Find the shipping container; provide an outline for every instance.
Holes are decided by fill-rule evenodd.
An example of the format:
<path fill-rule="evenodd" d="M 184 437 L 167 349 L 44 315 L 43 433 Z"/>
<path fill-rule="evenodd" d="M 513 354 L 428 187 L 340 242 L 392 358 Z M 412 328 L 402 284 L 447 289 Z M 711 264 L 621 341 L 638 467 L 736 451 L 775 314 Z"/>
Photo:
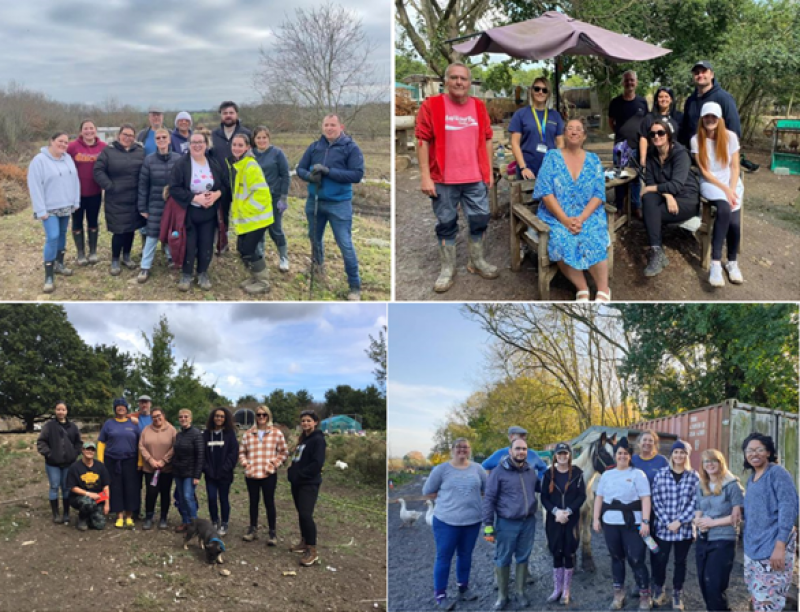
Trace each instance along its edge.
<path fill-rule="evenodd" d="M 629 427 L 640 430 L 652 429 L 661 434 L 671 434 L 669 437 L 678 436 L 692 445 L 691 462 L 693 469 L 699 469 L 701 452 L 714 447 L 724 455 L 732 472 L 745 484 L 751 472 L 744 473 L 742 443 L 749 434 L 757 432 L 771 436 L 775 444 L 779 463 L 792 474 L 797 484 L 798 476 L 798 414 L 742 403 L 734 399 L 729 399 L 720 403 L 669 416 L 633 424 Z M 662 454 L 668 455 L 669 447 L 665 451 L 662 443 Z"/>

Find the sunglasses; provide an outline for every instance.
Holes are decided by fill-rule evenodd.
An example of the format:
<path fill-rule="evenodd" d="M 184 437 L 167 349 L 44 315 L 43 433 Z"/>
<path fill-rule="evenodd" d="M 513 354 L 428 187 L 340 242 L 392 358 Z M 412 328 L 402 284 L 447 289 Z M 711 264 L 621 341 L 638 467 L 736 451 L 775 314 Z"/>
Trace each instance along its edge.
<path fill-rule="evenodd" d="M 651 138 L 661 137 L 665 136 L 667 132 L 664 130 L 654 130 L 649 133 Z"/>
<path fill-rule="evenodd" d="M 160 136 L 159 138 L 158 136 L 154 139 L 159 140 L 168 140 L 168 137 L 164 136 Z"/>
<path fill-rule="evenodd" d="M 268 415 L 265 413 L 257 413 L 256 417 L 265 417 L 265 419 Z"/>
<path fill-rule="evenodd" d="M 547 94 L 549 90 L 546 87 L 534 86 L 532 88 L 535 93 L 543 93 Z"/>

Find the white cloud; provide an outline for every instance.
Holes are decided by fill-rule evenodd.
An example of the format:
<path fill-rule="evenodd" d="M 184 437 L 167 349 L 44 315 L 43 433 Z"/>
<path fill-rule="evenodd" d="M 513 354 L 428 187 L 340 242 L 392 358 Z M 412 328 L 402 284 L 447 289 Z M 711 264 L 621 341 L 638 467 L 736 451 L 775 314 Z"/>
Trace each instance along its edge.
<path fill-rule="evenodd" d="M 301 366 L 297 363 L 292 361 L 289 365 L 288 370 L 290 374 L 298 373 L 302 371 L 302 370 Z"/>
<path fill-rule="evenodd" d="M 241 379 L 235 376 L 231 375 L 230 375 L 225 378 L 225 379 L 229 386 L 236 387 L 241 387 L 243 383 Z"/>

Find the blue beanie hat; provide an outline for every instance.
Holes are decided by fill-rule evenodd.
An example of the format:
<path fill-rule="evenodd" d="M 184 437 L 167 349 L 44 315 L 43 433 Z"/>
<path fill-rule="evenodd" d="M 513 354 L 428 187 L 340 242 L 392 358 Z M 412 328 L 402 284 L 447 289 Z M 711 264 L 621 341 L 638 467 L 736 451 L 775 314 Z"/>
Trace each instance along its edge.
<path fill-rule="evenodd" d="M 673 444 L 670 451 L 670 455 L 675 449 L 683 449 L 689 455 L 692 451 L 691 447 L 688 442 L 678 439 Z"/>

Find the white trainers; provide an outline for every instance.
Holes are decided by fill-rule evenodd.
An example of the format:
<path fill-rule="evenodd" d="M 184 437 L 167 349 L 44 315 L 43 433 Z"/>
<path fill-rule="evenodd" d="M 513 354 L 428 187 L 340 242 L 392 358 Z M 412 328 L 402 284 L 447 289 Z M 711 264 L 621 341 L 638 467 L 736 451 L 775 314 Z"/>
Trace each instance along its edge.
<path fill-rule="evenodd" d="M 709 277 L 709 282 L 712 286 L 717 287 L 724 287 L 725 283 L 723 275 L 721 263 L 717 262 L 712 262 Z"/>
<path fill-rule="evenodd" d="M 743 284 L 743 277 L 741 272 L 736 261 L 730 261 L 725 265 L 729 278 L 730 282 L 734 284 Z"/>

